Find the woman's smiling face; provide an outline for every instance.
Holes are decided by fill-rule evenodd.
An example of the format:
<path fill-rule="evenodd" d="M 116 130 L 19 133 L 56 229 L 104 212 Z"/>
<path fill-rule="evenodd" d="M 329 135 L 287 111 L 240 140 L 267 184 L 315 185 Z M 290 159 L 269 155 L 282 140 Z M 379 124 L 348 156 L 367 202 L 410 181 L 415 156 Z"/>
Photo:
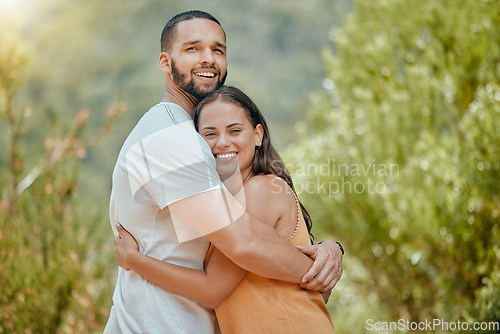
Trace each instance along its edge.
<path fill-rule="evenodd" d="M 233 103 L 216 100 L 205 105 L 201 110 L 198 120 L 198 126 L 199 132 L 209 145 L 216 160 L 217 170 L 223 179 L 233 174 L 238 166 L 244 180 L 251 173 L 251 165 L 256 147 L 261 145 L 263 132 L 262 126 L 259 124 L 254 128 L 247 116 L 247 112 L 241 107 Z"/>

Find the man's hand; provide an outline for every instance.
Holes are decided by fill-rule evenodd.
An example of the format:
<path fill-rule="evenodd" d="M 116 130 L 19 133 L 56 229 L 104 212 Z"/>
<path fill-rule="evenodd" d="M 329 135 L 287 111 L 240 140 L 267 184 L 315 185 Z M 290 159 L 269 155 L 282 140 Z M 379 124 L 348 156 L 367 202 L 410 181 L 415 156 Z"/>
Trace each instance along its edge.
<path fill-rule="evenodd" d="M 125 269 L 130 269 L 129 263 L 130 257 L 134 255 L 134 253 L 138 253 L 138 245 L 135 239 L 128 231 L 124 229 L 121 225 L 117 224 L 116 227 L 119 235 L 115 237 L 113 241 L 116 246 L 115 249 L 115 260 L 119 266 Z"/>
<path fill-rule="evenodd" d="M 336 285 L 342 274 L 342 258 L 343 256 L 338 244 L 330 240 L 326 240 L 320 244 L 316 244 L 309 246 L 296 246 L 296 247 L 315 261 L 307 273 L 303 277 L 300 286 L 308 290 L 315 291 L 325 292 L 332 289 Z"/>

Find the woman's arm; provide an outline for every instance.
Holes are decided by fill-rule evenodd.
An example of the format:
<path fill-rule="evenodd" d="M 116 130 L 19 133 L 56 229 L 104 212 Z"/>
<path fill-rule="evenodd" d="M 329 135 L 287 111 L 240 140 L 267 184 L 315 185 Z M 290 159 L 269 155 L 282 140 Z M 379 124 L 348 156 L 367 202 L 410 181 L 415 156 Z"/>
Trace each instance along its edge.
<path fill-rule="evenodd" d="M 118 264 L 123 268 L 133 270 L 153 284 L 167 291 L 215 308 L 235 289 L 248 272 L 235 264 L 217 249 L 215 249 L 205 271 L 179 266 L 150 257 L 139 252 L 137 244 L 132 235 L 122 227 L 117 227 L 118 232 L 123 238 L 115 238 L 115 257 Z M 274 176 L 268 175 L 266 176 L 255 176 L 245 183 L 244 192 L 247 212 L 258 220 L 275 228 L 286 238 L 293 230 L 296 224 L 279 224 L 285 214 L 295 214 L 295 201 L 284 181 L 278 180 Z M 295 222 L 295 217 L 294 219 L 288 221 Z"/>
<path fill-rule="evenodd" d="M 115 257 L 117 262 L 121 267 L 135 271 L 145 279 L 164 290 L 190 299 L 213 308 L 216 308 L 224 299 L 228 297 L 246 275 L 247 271 L 239 267 L 221 253 L 219 250 L 215 249 L 205 271 L 180 266 L 169 263 L 150 257 L 139 252 L 137 244 L 133 236 L 120 225 L 117 228 L 119 234 L 122 238 L 117 237 L 114 241 L 116 245 L 115 252 Z"/>

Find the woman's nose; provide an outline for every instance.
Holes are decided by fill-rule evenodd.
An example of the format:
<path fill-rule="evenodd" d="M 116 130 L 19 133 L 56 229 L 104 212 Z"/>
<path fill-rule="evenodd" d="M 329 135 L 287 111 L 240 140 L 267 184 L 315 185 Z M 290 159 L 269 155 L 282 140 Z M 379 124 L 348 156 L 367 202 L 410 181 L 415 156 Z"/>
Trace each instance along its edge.
<path fill-rule="evenodd" d="M 216 144 L 217 146 L 223 148 L 221 147 L 226 147 L 230 145 L 230 141 L 228 137 L 225 135 L 220 135 L 218 139 Z"/>

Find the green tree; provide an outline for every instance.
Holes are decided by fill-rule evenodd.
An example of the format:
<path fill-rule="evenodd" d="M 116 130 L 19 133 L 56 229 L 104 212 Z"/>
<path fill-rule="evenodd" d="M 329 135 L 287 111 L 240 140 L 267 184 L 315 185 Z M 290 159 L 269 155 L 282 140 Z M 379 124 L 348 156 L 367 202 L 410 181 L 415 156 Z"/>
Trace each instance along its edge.
<path fill-rule="evenodd" d="M 21 83 L 28 59 L 19 40 L 2 38 L 0 46 L 0 119 L 6 135 L 7 149 L 2 151 L 0 173 L 0 284 L 2 293 L 0 300 L 0 333 L 42 333 L 89 332 L 101 330 L 109 310 L 111 291 L 111 245 L 106 248 L 101 232 L 103 226 L 97 214 L 90 209 L 85 209 L 76 202 L 77 178 L 81 162 L 90 146 L 97 144 L 123 110 L 123 104 L 117 103 L 108 110 L 106 118 L 93 136 L 83 136 L 83 131 L 89 119 L 89 110 L 78 111 L 70 122 L 59 121 L 55 115 L 49 114 L 46 123 L 29 124 L 34 112 L 31 108 L 17 109 L 12 102 L 15 93 Z M 28 149 L 27 139 L 33 127 L 41 134 L 39 150 Z"/>
<path fill-rule="evenodd" d="M 340 28 L 330 31 L 336 49 L 323 51 L 328 74 L 323 83 L 327 92 L 313 95 L 308 124 L 299 124 L 300 144 L 286 153 L 299 187 L 316 221 L 332 223 L 321 225 L 321 232 L 336 236 L 344 243 L 348 254 L 345 259 L 345 277 L 338 295 L 336 311 L 340 331 L 353 332 L 344 322 L 357 328 L 356 332 L 363 332 L 368 307 L 385 321 L 403 318 L 413 321 L 436 318 L 452 321 L 499 321 L 500 207 L 500 1 L 359 0 Z M 357 312 L 362 322 L 354 325 L 347 315 L 353 316 L 357 298 L 367 307 Z"/>

